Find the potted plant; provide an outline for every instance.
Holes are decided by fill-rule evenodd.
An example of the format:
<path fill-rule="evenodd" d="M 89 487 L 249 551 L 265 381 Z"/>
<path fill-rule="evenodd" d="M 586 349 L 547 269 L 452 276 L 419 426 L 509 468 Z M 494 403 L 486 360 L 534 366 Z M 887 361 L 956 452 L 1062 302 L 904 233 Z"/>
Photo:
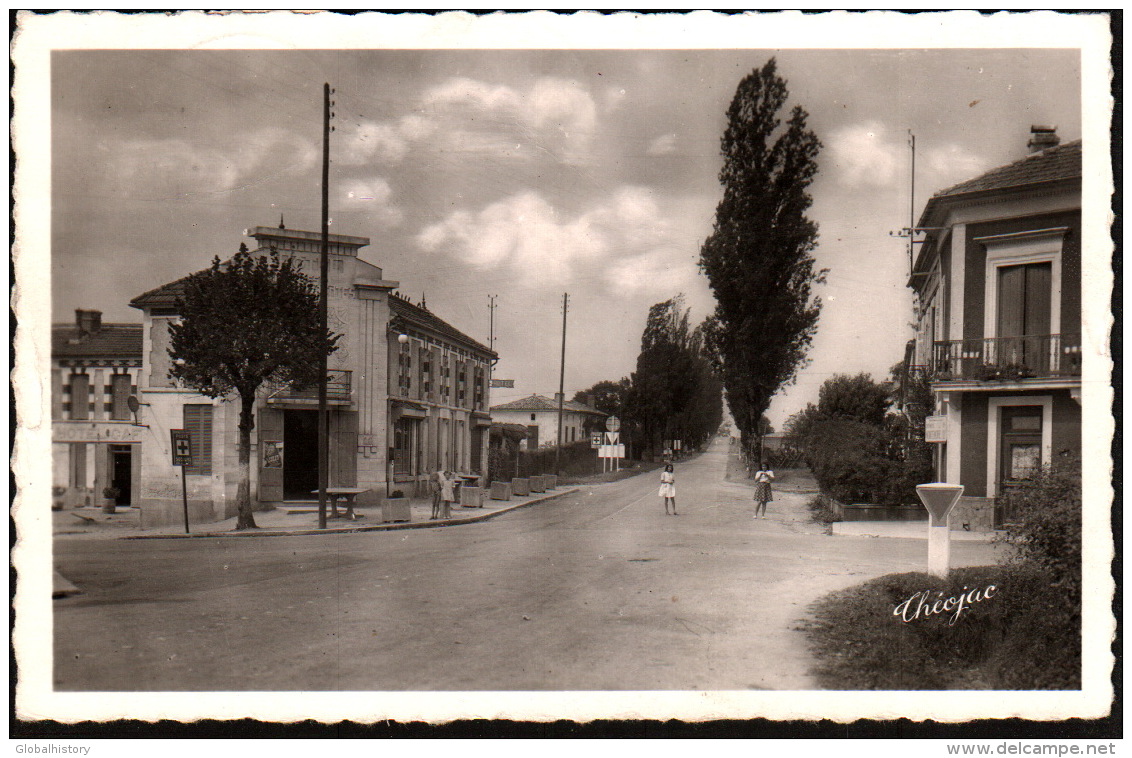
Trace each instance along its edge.
<path fill-rule="evenodd" d="M 411 509 L 409 501 L 401 490 L 393 490 L 382 503 L 382 520 L 385 522 L 407 522 L 411 521 Z"/>
<path fill-rule="evenodd" d="M 102 505 L 102 509 L 103 513 L 112 514 L 116 512 L 115 509 L 117 500 L 121 493 L 117 487 L 111 486 L 103 488 L 103 493 L 104 501 Z"/>

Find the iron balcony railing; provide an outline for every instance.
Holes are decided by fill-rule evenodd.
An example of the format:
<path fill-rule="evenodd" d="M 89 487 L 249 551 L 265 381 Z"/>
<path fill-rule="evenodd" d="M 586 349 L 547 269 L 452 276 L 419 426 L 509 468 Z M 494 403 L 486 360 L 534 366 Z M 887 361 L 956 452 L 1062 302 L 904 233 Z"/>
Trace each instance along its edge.
<path fill-rule="evenodd" d="M 327 373 L 327 401 L 335 402 L 350 401 L 352 388 L 352 374 L 351 370 L 329 369 Z M 318 388 L 317 384 L 300 391 L 296 391 L 289 389 L 283 389 L 275 393 L 271 397 L 276 400 L 318 400 Z"/>
<path fill-rule="evenodd" d="M 1013 381 L 1031 378 L 1043 378 L 1081 375 L 1080 336 L 1056 334 L 1014 337 L 1005 337 L 940 341 L 934 342 L 931 376 L 934 381 L 965 380 L 988 381 Z"/>

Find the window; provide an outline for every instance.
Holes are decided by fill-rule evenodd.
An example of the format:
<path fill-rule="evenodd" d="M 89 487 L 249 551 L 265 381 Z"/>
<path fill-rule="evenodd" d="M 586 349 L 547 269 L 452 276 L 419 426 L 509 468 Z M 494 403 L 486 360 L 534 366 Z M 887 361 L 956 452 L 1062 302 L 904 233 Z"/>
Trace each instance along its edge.
<path fill-rule="evenodd" d="M 1051 262 L 998 267 L 998 311 L 996 329 L 997 341 L 997 362 L 1005 364 L 1022 364 L 1041 371 L 1047 368 L 1050 349 L 1048 338 L 1051 334 Z"/>
<path fill-rule="evenodd" d="M 416 420 L 408 418 L 399 418 L 395 424 L 394 429 L 394 443 L 393 474 L 414 474 L 413 459 L 414 439 L 417 426 Z"/>
<path fill-rule="evenodd" d="M 190 435 L 193 465 L 184 467 L 184 473 L 192 475 L 210 475 L 212 458 L 212 417 L 213 405 L 183 405 L 183 427 Z"/>
<path fill-rule="evenodd" d="M 130 416 L 127 401 L 131 393 L 132 383 L 130 374 L 116 374 L 111 377 L 111 387 L 110 418 L 114 420 L 128 420 Z"/>
<path fill-rule="evenodd" d="M 72 374 L 70 381 L 70 418 L 74 420 L 85 420 L 90 418 L 89 409 L 90 380 L 87 374 Z"/>

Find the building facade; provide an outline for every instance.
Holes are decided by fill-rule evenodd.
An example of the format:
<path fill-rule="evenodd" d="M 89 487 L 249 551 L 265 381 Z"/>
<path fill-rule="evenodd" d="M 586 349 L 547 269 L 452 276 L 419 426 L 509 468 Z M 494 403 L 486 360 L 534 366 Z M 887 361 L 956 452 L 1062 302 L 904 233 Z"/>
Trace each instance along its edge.
<path fill-rule="evenodd" d="M 557 393 L 554 399 L 533 393 L 528 397 L 491 407 L 491 420 L 501 424 L 517 424 L 527 427 L 527 439 L 521 443 L 523 449 L 532 449 L 555 446 L 558 442 L 558 406 Z M 584 403 L 563 400 L 562 431 L 561 444 L 568 444 L 586 439 L 590 428 L 598 429 L 597 423 L 605 418 L 606 414 Z"/>
<path fill-rule="evenodd" d="M 75 324 L 55 324 L 52 328 L 52 399 L 53 485 L 56 503 L 64 507 L 91 506 L 109 501 L 121 507 L 135 504 L 139 492 L 142 428 L 134 423 L 128 399 L 137 395 L 139 377 L 142 366 L 142 324 L 102 323 L 100 310 L 77 310 Z M 116 491 L 112 498 L 104 495 L 108 487 Z"/>
<path fill-rule="evenodd" d="M 410 418 L 441 429 L 447 465 L 465 468 L 472 464 L 474 377 L 482 375 L 494 354 L 430 313 L 393 295 L 398 282 L 385 279 L 382 269 L 357 257 L 369 239 L 342 235 L 329 235 L 328 326 L 342 337 L 328 361 L 329 451 L 329 486 L 366 489 L 357 499 L 358 505 L 374 505 L 388 495 L 394 479 L 423 477 L 423 467 L 435 464 L 436 457 L 424 454 L 427 433 L 405 438 Z M 237 453 L 238 400 L 212 400 L 179 386 L 169 376 L 169 324 L 178 317 L 175 304 L 184 287 L 184 278 L 141 295 L 130 303 L 143 311 L 144 360 L 139 384 L 153 443 L 146 446 L 142 467 L 143 524 L 175 523 L 181 516 L 181 473 L 171 466 L 169 429 L 182 428 L 190 432 L 194 453 L 193 465 L 185 468 L 191 521 L 218 521 L 235 515 L 235 495 L 240 476 Z M 317 391 L 263 388 L 257 403 L 252 445 L 252 492 L 260 508 L 318 498 Z M 433 333 L 440 366 L 451 367 L 451 404 L 405 397 L 397 388 L 415 391 L 414 377 L 403 376 L 402 356 L 419 338 Z M 245 233 L 257 243 L 252 253 L 265 254 L 272 249 L 296 262 L 299 269 L 317 282 L 319 276 L 321 233 L 282 228 L 257 227 Z M 428 325 L 411 328 L 403 310 L 428 314 L 415 319 Z M 486 409 L 488 381 L 483 378 L 481 402 Z M 442 416 L 446 423 L 429 424 L 431 419 Z"/>
<path fill-rule="evenodd" d="M 1061 145 L 1051 129 L 1035 127 L 1030 142 L 1031 155 L 935 194 L 928 202 L 918 224 L 927 236 L 917 256 L 910 281 L 916 295 L 917 323 L 913 365 L 929 377 L 935 403 L 929 441 L 935 441 L 936 480 L 965 485 L 964 495 L 951 515 L 952 528 L 989 529 L 1010 518 L 1000 497 L 1059 456 L 1081 451 L 1081 141 Z"/>

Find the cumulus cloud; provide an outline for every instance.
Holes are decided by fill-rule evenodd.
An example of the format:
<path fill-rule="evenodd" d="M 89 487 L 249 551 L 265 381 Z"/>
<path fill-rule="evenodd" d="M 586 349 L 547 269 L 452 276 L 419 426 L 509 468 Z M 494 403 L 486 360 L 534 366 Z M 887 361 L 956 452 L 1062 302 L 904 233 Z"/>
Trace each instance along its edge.
<path fill-rule="evenodd" d="M 836 173 L 840 184 L 855 187 L 890 187 L 898 180 L 900 167 L 907 161 L 905 135 L 890 135 L 885 125 L 877 121 L 848 126 L 834 131 L 828 141 L 827 160 Z"/>
<path fill-rule="evenodd" d="M 270 128 L 241 136 L 237 135 L 225 146 L 203 148 L 185 139 L 132 139 L 102 144 L 104 172 L 103 179 L 115 191 L 146 194 L 157 197 L 176 197 L 225 192 L 260 183 L 285 173 L 302 171 L 315 164 L 318 154 L 314 145 L 296 135 L 277 128 Z"/>
<path fill-rule="evenodd" d="M 396 226 L 402 220 L 403 212 L 393 201 L 393 191 L 387 180 L 379 176 L 370 179 L 349 181 L 343 184 L 341 205 L 348 210 L 362 209 L 381 226 L 388 227 Z"/>
<path fill-rule="evenodd" d="M 925 185 L 942 189 L 974 177 L 984 172 L 990 167 L 985 159 L 966 150 L 962 146 L 952 143 L 924 151 L 921 165 L 925 168 Z"/>
<path fill-rule="evenodd" d="M 593 95 L 576 82 L 554 77 L 539 78 L 524 90 L 463 77 L 453 77 L 425 91 L 411 113 L 399 119 L 385 122 L 364 121 L 348 130 L 341 160 L 346 163 L 356 165 L 372 162 L 395 164 L 404 160 L 412 149 L 427 142 L 431 148 L 462 153 L 484 153 L 499 157 L 528 157 L 538 152 L 551 155 L 561 162 L 573 163 L 585 161 L 596 128 L 598 111 Z"/>
<path fill-rule="evenodd" d="M 675 240 L 675 233 L 664 212 L 647 188 L 623 187 L 572 216 L 566 216 L 535 191 L 523 192 L 493 203 L 476 212 L 461 210 L 420 232 L 416 241 L 425 251 L 449 253 L 483 270 L 506 269 L 506 274 L 530 285 L 559 285 L 582 267 L 594 270 L 607 287 L 636 290 L 655 287 L 665 288 L 695 268 L 679 263 L 680 249 Z M 684 269 L 674 274 L 668 272 L 674 267 Z"/>

